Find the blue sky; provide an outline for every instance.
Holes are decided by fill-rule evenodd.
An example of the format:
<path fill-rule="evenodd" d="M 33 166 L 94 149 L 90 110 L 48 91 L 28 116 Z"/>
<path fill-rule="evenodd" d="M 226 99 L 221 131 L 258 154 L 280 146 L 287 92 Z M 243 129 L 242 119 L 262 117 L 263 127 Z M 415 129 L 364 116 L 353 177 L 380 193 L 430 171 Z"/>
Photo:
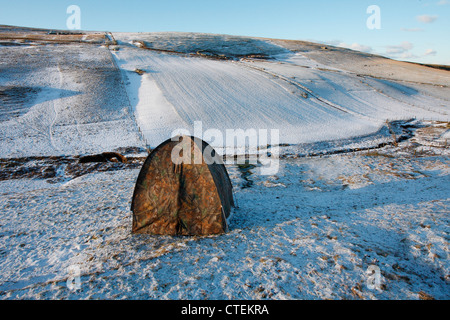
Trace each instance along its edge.
<path fill-rule="evenodd" d="M 145 1 L 133 0 L 124 1 L 82 0 L 48 0 L 30 1 L 20 0 L 8 1 L 0 0 L 0 24 L 61 29 L 67 29 L 66 21 L 69 16 L 66 12 L 68 5 L 79 5 L 81 12 L 81 30 L 137 32 L 173 31 L 200 32 L 265 37 L 314 41 L 343 46 L 390 57 L 395 59 L 427 63 L 450 64 L 450 0 L 347 0 L 325 1 L 279 0 L 275 1 L 257 0 L 224 1 L 184 0 Z M 381 29 L 369 29 L 365 23 L 371 15 L 366 12 L 369 5 L 377 5 L 380 9 Z"/>

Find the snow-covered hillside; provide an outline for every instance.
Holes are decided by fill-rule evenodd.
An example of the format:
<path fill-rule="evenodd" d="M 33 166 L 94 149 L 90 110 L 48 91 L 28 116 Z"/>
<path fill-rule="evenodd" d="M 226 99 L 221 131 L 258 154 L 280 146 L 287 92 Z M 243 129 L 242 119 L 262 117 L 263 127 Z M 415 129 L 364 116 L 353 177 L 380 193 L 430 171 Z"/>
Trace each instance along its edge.
<path fill-rule="evenodd" d="M 0 299 L 414 299 L 449 299 L 449 168 L 450 72 L 311 42 L 191 33 L 61 33 L 0 25 Z M 149 149 L 170 138 L 174 131 L 184 129 L 193 134 L 196 125 L 201 123 L 201 134 L 209 130 L 225 134 L 227 129 L 279 130 L 280 158 L 277 172 L 262 176 L 259 163 L 227 163 L 238 207 L 234 211 L 227 234 L 209 237 L 157 237 L 131 234 L 131 198 L 136 178 Z M 128 162 L 81 163 L 80 156 L 114 150 L 128 157 Z M 67 286 L 74 266 L 80 271 L 80 289 L 73 291 Z M 378 288 L 370 288 L 368 269 L 375 267 L 381 272 Z M 221 153 L 228 142 L 216 140 L 211 143 Z M 258 140 L 261 147 L 268 147 L 272 141 Z M 240 147 L 229 152 L 243 152 Z"/>
<path fill-rule="evenodd" d="M 257 129 L 279 130 L 279 143 L 291 145 L 354 138 L 375 133 L 388 121 L 413 118 L 449 121 L 449 91 L 450 77 L 446 71 L 391 60 L 337 48 L 328 48 L 310 43 L 217 35 L 174 33 L 115 33 L 107 35 L 102 43 L 77 42 L 59 43 L 24 42 L 2 43 L 0 52 L 2 96 L 0 146 L 1 158 L 30 156 L 79 154 L 101 152 L 128 146 L 155 147 L 178 129 L 185 129 L 194 135 L 194 122 L 201 122 L 203 131 L 215 129 L 225 134 L 226 129 Z M 355 72 L 349 60 L 358 64 L 365 63 L 360 72 Z M 219 151 L 226 143 L 210 141 Z"/>
<path fill-rule="evenodd" d="M 376 132 L 387 121 L 411 118 L 445 120 L 449 119 L 448 97 L 434 96 L 427 90 L 431 85 L 422 84 L 423 88 L 409 87 L 406 72 L 402 75 L 404 80 L 400 82 L 382 78 L 363 75 L 341 68 L 335 63 L 330 67 L 311 58 L 299 51 L 293 52 L 269 40 L 232 37 L 183 34 L 119 34 L 113 34 L 119 45 L 114 52 L 118 65 L 124 73 L 129 95 L 135 99 L 132 103 L 137 122 L 150 145 L 155 146 L 168 137 L 175 128 L 186 128 L 193 134 L 194 121 L 202 121 L 203 130 L 217 129 L 224 133 L 226 129 L 276 129 L 280 131 L 280 144 L 307 143 L 356 137 Z M 437 73 L 446 85 L 450 83 L 450 76 L 443 71 Z M 252 59 L 247 56 L 263 56 L 269 59 Z M 204 52 L 208 52 L 210 60 L 204 57 Z M 429 70 L 430 76 L 434 76 L 435 70 Z M 134 73 L 136 69 L 141 70 L 144 74 Z M 216 148 L 224 146 L 212 143 Z M 203 53 L 193 56 L 188 53 Z"/>
<path fill-rule="evenodd" d="M 14 46 L 0 45 L 0 74 L 1 96 L 0 150 L 1 158 L 12 157 L 77 154 L 106 151 L 122 146 L 139 144 L 139 135 L 135 124 L 129 111 L 129 103 L 122 82 L 121 75 L 117 72 L 110 54 L 106 47 L 81 43 L 67 45 L 50 43 L 45 45 L 25 44 Z M 21 110 L 20 114 L 12 113 L 18 106 Z"/>

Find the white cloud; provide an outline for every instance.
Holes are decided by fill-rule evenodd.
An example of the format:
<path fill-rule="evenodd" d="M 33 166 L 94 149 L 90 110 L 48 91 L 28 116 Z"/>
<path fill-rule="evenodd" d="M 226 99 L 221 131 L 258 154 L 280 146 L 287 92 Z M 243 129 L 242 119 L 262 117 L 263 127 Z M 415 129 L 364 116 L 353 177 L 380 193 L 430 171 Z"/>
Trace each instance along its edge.
<path fill-rule="evenodd" d="M 357 43 L 349 44 L 348 44 L 344 42 L 340 42 L 339 44 L 336 44 L 340 47 L 348 48 L 353 50 L 370 53 L 371 52 L 373 52 L 373 48 L 369 46 Z"/>
<path fill-rule="evenodd" d="M 398 45 L 390 45 L 386 46 L 386 51 L 385 53 L 388 57 L 399 60 L 414 60 L 421 57 L 410 51 L 415 47 L 412 43 L 408 41 L 404 41 Z"/>
<path fill-rule="evenodd" d="M 411 42 L 405 41 L 398 45 L 394 45 L 386 46 L 387 50 L 386 49 L 386 53 L 393 55 L 398 55 L 403 54 L 412 49 L 413 48 L 413 44 Z"/>
<path fill-rule="evenodd" d="M 435 56 L 437 53 L 437 51 L 432 49 L 427 49 L 424 54 L 424 56 Z"/>
<path fill-rule="evenodd" d="M 392 45 L 386 46 L 386 56 L 398 60 L 407 60 L 412 61 L 412 60 L 416 61 L 419 59 L 427 57 L 435 56 L 437 55 L 437 51 L 433 49 L 428 49 L 422 54 L 417 55 L 413 51 L 414 46 L 411 42 L 405 41 L 398 45 Z"/>
<path fill-rule="evenodd" d="M 315 41 L 311 41 L 314 42 L 328 44 L 328 45 L 345 48 L 368 53 L 373 53 L 374 49 L 370 46 L 365 45 L 358 43 L 349 44 L 341 40 L 330 40 L 325 42 Z"/>
<path fill-rule="evenodd" d="M 350 45 L 349 48 L 358 51 L 367 52 L 371 52 L 373 51 L 372 47 L 364 45 L 358 43 L 354 43 Z"/>
<path fill-rule="evenodd" d="M 327 44 L 333 46 L 338 46 L 343 42 L 340 40 L 332 40 L 324 42 L 313 40 L 311 40 L 312 42 L 321 43 Z"/>
<path fill-rule="evenodd" d="M 425 30 L 421 28 L 420 28 L 401 28 L 402 31 L 409 32 L 421 32 Z"/>
<path fill-rule="evenodd" d="M 397 59 L 404 60 L 409 59 L 413 59 L 418 58 L 418 56 L 410 52 L 406 52 L 402 53 L 399 57 L 398 55 Z"/>
<path fill-rule="evenodd" d="M 436 15 L 421 15 L 416 17 L 419 22 L 426 23 L 431 23 L 437 20 L 438 16 Z"/>
<path fill-rule="evenodd" d="M 446 0 L 441 0 L 436 4 L 439 5 L 443 5 L 450 4 L 450 1 Z"/>

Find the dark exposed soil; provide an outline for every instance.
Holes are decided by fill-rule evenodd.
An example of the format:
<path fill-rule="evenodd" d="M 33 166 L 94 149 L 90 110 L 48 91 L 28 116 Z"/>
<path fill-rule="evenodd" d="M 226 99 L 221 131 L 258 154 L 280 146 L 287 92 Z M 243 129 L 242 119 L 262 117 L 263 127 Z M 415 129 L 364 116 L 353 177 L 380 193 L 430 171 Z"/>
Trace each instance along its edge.
<path fill-rule="evenodd" d="M 97 157 L 97 155 L 91 155 L 88 161 L 80 161 L 80 159 L 86 159 L 86 156 L 64 157 L 30 157 L 10 159 L 0 159 L 0 181 L 14 179 L 45 179 L 49 182 L 57 182 L 65 180 L 69 180 L 80 176 L 94 172 L 101 172 L 140 168 L 144 161 L 145 157 L 133 155 L 126 157 L 121 155 L 121 160 L 111 157 Z"/>

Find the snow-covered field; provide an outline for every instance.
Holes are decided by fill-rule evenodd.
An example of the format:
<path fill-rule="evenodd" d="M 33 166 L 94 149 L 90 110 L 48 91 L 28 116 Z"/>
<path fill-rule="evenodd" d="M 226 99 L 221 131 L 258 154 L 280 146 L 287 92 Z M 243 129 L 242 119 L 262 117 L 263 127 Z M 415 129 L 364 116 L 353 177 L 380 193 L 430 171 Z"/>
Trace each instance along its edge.
<path fill-rule="evenodd" d="M 73 155 L 106 151 L 125 145 L 142 145 L 138 130 L 130 114 L 130 108 L 120 74 L 117 70 L 111 56 L 106 47 L 82 43 L 68 44 L 27 45 L 9 46 L 0 45 L 0 83 L 2 91 L 0 97 L 1 106 L 0 111 L 0 150 L 1 158 L 13 158 L 30 156 Z M 20 116 L 11 112 L 20 107 Z"/>
<path fill-rule="evenodd" d="M 149 144 L 154 147 L 169 137 L 174 128 L 184 128 L 194 133 L 194 121 L 201 121 L 203 130 L 217 129 L 224 133 L 228 129 L 275 129 L 280 131 L 280 144 L 308 143 L 357 137 L 375 132 L 388 120 L 417 118 L 422 119 L 449 120 L 448 100 L 438 96 L 432 96 L 425 91 L 411 88 L 402 83 L 365 76 L 337 68 L 328 69 L 299 53 L 286 52 L 285 48 L 261 40 L 253 49 L 246 41 L 243 51 L 218 45 L 217 53 L 235 57 L 257 50 L 255 54 L 268 53 L 274 60 L 228 60 L 208 59 L 145 49 L 141 44 L 179 52 L 197 52 L 202 43 L 197 43 L 189 37 L 185 40 L 194 42 L 195 51 L 187 45 L 182 34 L 181 39 L 154 44 L 163 34 L 158 37 L 152 34 L 114 34 L 121 47 L 113 53 L 125 75 L 128 93 L 135 99 L 132 103 L 136 116 L 136 120 Z M 207 48 L 211 47 L 213 41 L 221 43 L 218 39 L 208 39 Z M 214 147 L 219 148 L 225 145 L 212 142 Z M 142 70 L 145 74 L 137 75 L 136 69 Z M 444 84 L 449 85 L 450 80 L 448 74 Z M 232 44 L 236 47 L 237 40 L 233 39 Z M 223 43 L 228 39 L 220 38 Z M 175 36 L 168 34 L 168 39 Z"/>
<path fill-rule="evenodd" d="M 103 43 L 0 42 L 0 280 L 1 299 L 385 299 L 446 299 L 450 298 L 449 227 L 449 126 L 450 76 L 448 72 L 351 51 L 303 42 L 203 34 L 165 33 L 138 34 L 114 33 Z M 147 147 L 154 148 L 179 128 L 194 132 L 194 122 L 202 122 L 202 130 L 251 129 L 278 129 L 281 152 L 278 171 L 271 176 L 259 174 L 259 164 L 227 164 L 237 202 L 228 234 L 210 237 L 159 237 L 132 235 L 130 205 L 134 184 Z M 78 156 L 116 150 L 134 160 L 127 164 L 78 164 Z M 73 265 L 80 269 L 80 290 L 72 291 L 66 286 Z M 375 265 L 380 271 L 380 287 L 371 290 L 367 270 Z M 227 145 L 215 143 L 218 150 Z"/>

